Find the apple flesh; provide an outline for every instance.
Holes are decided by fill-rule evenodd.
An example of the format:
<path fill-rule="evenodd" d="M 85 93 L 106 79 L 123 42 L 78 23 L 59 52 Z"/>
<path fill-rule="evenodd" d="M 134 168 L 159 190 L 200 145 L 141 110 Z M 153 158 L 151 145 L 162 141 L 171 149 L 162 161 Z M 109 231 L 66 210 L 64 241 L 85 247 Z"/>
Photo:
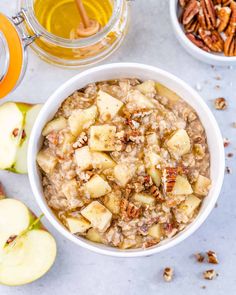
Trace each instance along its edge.
<path fill-rule="evenodd" d="M 51 267 L 55 261 L 56 253 L 56 244 L 54 238 L 46 231 L 42 228 L 41 224 L 35 223 L 35 217 L 23 203 L 17 200 L 5 198 L 7 199 L 0 200 L 0 283 L 11 286 L 23 285 L 34 281 L 43 276 Z M 35 225 L 31 226 L 34 221 Z"/>
<path fill-rule="evenodd" d="M 11 102 L 7 102 L 0 106 L 0 169 L 5 170 L 10 170 L 17 173 L 27 173 L 27 153 L 28 143 L 32 127 L 39 111 L 41 109 L 41 105 L 32 105 L 28 104 Z"/>

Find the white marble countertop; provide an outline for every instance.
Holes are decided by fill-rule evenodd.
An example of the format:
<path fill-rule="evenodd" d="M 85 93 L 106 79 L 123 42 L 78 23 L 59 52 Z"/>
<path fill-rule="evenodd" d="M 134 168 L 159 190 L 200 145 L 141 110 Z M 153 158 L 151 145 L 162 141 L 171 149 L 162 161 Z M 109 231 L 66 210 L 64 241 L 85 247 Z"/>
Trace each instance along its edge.
<path fill-rule="evenodd" d="M 235 166 L 236 156 L 226 161 L 228 166 L 235 170 L 231 175 L 226 175 L 218 206 L 200 229 L 189 238 L 177 246 L 160 254 L 149 257 L 133 259 L 121 259 L 101 256 L 78 247 L 65 239 L 44 220 L 48 228 L 56 238 L 58 246 L 58 256 L 55 264 L 48 274 L 39 280 L 27 286 L 15 287 L 0 286 L 0 295 L 35 295 L 94 294 L 101 295 L 110 294 L 114 295 L 127 294 L 131 295 L 156 294 L 177 294 L 182 295 L 209 294 L 236 294 L 236 278 L 235 274 L 236 256 L 236 248 L 234 247 L 236 239 L 236 187 L 234 179 L 236 171 Z M 104 63 L 127 61 L 151 64 L 171 72 L 184 80 L 194 87 L 200 88 L 201 95 L 214 112 L 224 137 L 228 137 L 231 143 L 226 152 L 236 153 L 236 130 L 231 125 L 236 119 L 236 85 L 235 81 L 236 69 L 213 67 L 204 64 L 194 59 L 185 52 L 176 40 L 171 27 L 168 10 L 168 0 L 135 0 L 132 4 L 132 18 L 129 33 L 121 48 Z M 21 85 L 3 101 L 12 100 L 34 102 L 45 102 L 48 97 L 59 85 L 80 71 L 61 69 L 47 64 L 39 59 L 34 53 L 30 51 L 27 73 Z M 39 215 L 40 211 L 31 192 L 27 176 L 17 175 L 7 172 L 0 172 L 0 180 L 5 184 L 7 195 L 17 198 L 23 201 L 34 211 Z M 212 267 L 206 264 L 197 264 L 192 256 L 194 252 L 214 250 L 218 253 L 220 264 L 215 267 L 220 275 L 213 281 L 202 280 L 202 272 Z M 214 111 L 212 99 L 223 95 L 229 101 L 229 108 L 225 111 Z M 10 15 L 15 11 L 16 1 L 0 0 L 0 11 Z M 175 279 L 169 283 L 162 282 L 162 269 L 167 266 L 172 266 L 175 271 Z M 206 286 L 205 290 L 201 286 Z"/>

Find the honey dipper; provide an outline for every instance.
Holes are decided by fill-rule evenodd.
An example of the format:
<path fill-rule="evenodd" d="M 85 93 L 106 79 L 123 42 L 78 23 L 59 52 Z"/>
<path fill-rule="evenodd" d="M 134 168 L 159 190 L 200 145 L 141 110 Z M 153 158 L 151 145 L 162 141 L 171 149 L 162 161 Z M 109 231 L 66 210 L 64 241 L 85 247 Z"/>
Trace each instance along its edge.
<path fill-rule="evenodd" d="M 76 30 L 78 36 L 83 37 L 87 37 L 91 36 L 95 34 L 99 31 L 100 27 L 100 25 L 98 21 L 93 19 L 90 19 L 83 4 L 82 0 L 75 0 L 78 10 L 82 20 L 82 22 L 81 22 Z"/>

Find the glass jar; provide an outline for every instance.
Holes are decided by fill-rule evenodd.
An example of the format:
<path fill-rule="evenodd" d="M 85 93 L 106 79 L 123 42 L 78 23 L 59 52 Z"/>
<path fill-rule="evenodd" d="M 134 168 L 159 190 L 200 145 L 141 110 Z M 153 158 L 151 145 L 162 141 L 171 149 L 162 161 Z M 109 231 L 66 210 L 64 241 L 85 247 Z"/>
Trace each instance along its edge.
<path fill-rule="evenodd" d="M 74 39 L 74 40 L 62 38 L 48 32 L 38 21 L 34 12 L 34 0 L 18 0 L 18 11 L 20 11 L 17 15 L 19 19 L 19 25 L 24 35 L 29 35 L 34 38 L 34 42 L 31 43 L 31 47 L 41 58 L 50 63 L 65 67 L 76 68 L 83 66 L 87 66 L 100 61 L 107 57 L 119 47 L 125 36 L 127 31 L 129 16 L 129 6 L 126 0 L 112 0 L 113 8 L 113 12 L 109 21 L 105 27 L 95 35 L 87 38 L 79 39 Z"/>

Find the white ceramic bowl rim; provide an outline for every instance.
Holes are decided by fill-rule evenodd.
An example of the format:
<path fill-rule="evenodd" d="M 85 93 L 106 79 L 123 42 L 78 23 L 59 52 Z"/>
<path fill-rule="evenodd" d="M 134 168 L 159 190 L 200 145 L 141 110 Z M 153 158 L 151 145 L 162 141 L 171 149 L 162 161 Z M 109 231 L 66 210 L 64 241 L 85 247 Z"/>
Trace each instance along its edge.
<path fill-rule="evenodd" d="M 38 204 L 46 217 L 55 228 L 65 237 L 78 245 L 97 253 L 119 257 L 132 257 L 145 256 L 160 252 L 176 245 L 188 237 L 199 228 L 213 209 L 219 195 L 223 181 L 224 173 L 224 152 L 221 134 L 216 121 L 210 110 L 197 92 L 180 79 L 167 72 L 151 66 L 133 63 L 119 63 L 104 65 L 92 68 L 77 75 L 59 87 L 49 98 L 41 110 L 37 118 L 32 131 L 29 144 L 28 153 L 28 168 L 29 178 L 32 190 Z M 77 89 L 74 84 L 86 78 L 90 78 L 94 74 L 99 76 L 104 72 L 112 71 L 113 75 L 120 75 L 116 74 L 130 69 L 135 73 L 143 73 L 147 72 L 152 75 L 155 81 L 155 74 L 160 76 L 162 80 L 167 80 L 171 81 L 190 95 L 194 97 L 195 102 L 201 109 L 209 124 L 210 133 L 214 135 L 214 148 L 217 153 L 217 175 L 214 186 L 211 188 L 212 193 L 209 202 L 203 212 L 183 231 L 176 236 L 153 247 L 144 250 L 140 249 L 122 250 L 91 242 L 85 239 L 72 235 L 56 218 L 46 203 L 41 188 L 41 182 L 38 173 L 36 161 L 36 156 L 39 149 L 39 139 L 42 129 L 47 121 L 52 118 L 57 110 L 55 106 L 60 99 L 61 103 L 60 95 L 65 91 L 72 88 L 74 89 L 70 94 Z M 54 108 L 54 112 L 50 114 L 50 118 L 48 114 L 51 108 Z M 67 97 L 63 96 L 63 100 Z"/>
<path fill-rule="evenodd" d="M 209 53 L 199 48 L 195 45 L 187 38 L 179 21 L 177 13 L 178 5 L 178 0 L 170 0 L 169 3 L 170 11 L 170 15 L 173 25 L 176 34 L 178 34 L 182 42 L 186 44 L 186 45 L 192 52 L 201 57 L 201 60 L 206 60 L 206 59 L 219 62 L 222 62 L 223 65 L 226 61 L 227 63 L 234 62 L 236 61 L 236 57 L 229 57 L 213 53 Z"/>

